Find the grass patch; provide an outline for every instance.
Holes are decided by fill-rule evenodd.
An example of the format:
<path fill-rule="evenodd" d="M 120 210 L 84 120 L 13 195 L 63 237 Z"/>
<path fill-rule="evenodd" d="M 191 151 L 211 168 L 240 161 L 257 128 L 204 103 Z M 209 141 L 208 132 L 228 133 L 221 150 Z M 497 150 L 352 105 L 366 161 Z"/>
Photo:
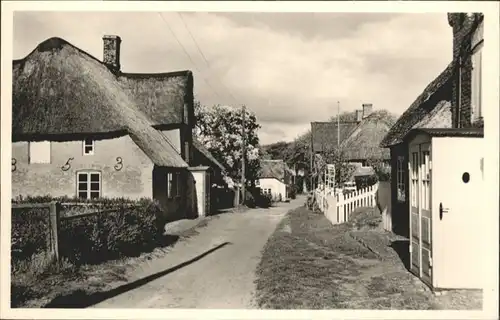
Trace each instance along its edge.
<path fill-rule="evenodd" d="M 421 284 L 415 284 L 414 278 L 405 268 L 397 253 L 389 254 L 383 250 L 392 250 L 390 236 L 379 228 L 379 215 L 375 209 L 360 210 L 354 214 L 351 222 L 339 225 L 332 225 L 322 214 L 315 214 L 304 206 L 289 212 L 278 226 L 264 248 L 261 261 L 257 269 L 256 292 L 256 302 L 260 308 L 277 309 L 383 309 L 412 310 L 443 309 L 439 300 Z M 374 246 L 381 254 L 376 253 L 370 247 L 374 241 Z M 356 241 L 356 236 L 365 241 Z"/>

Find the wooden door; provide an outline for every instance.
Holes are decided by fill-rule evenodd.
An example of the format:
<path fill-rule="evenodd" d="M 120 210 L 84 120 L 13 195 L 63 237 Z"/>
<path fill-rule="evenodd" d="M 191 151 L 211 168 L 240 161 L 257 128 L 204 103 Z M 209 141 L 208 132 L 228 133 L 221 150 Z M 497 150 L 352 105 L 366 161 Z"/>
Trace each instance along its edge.
<path fill-rule="evenodd" d="M 432 285 L 432 250 L 431 223 L 432 219 L 431 192 L 431 147 L 430 143 L 416 144 L 410 145 L 409 152 L 409 190 L 410 197 L 409 201 L 410 209 L 410 271 L 416 275 L 429 285 Z"/>
<path fill-rule="evenodd" d="M 419 167 L 421 183 L 420 184 L 420 193 L 419 191 L 421 208 L 420 213 L 420 229 L 421 265 L 421 279 L 429 285 L 432 285 L 432 236 L 431 232 L 432 228 L 431 191 L 431 147 L 429 143 L 420 145 L 420 169 Z"/>
<path fill-rule="evenodd" d="M 484 219 L 488 216 L 483 210 L 485 188 L 481 163 L 482 151 L 480 146 L 482 139 L 476 138 L 449 138 L 448 140 L 440 139 L 439 147 L 433 142 L 433 168 L 434 173 L 433 192 L 433 255 L 434 287 L 442 289 L 478 289 L 483 287 L 483 250 L 488 247 L 488 241 L 482 232 L 484 224 Z"/>
<path fill-rule="evenodd" d="M 409 202 L 409 212 L 410 216 L 409 220 L 410 228 L 410 242 L 409 246 L 410 256 L 410 271 L 420 277 L 421 254 L 420 245 L 420 194 L 420 181 L 419 177 L 420 155 L 420 145 L 410 145 L 409 152 L 409 193 L 410 197 Z"/>

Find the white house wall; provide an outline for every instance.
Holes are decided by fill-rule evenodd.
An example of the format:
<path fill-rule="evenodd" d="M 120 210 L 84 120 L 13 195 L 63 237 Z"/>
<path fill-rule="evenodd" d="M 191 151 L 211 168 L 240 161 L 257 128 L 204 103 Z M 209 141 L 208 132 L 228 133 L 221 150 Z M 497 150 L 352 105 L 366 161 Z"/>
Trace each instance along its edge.
<path fill-rule="evenodd" d="M 279 199 L 279 195 L 281 194 L 282 196 L 282 200 L 286 200 L 286 185 L 282 182 L 277 179 L 273 178 L 263 178 L 259 179 L 259 186 L 262 190 L 267 189 L 271 189 L 271 193 L 274 199 Z"/>
<path fill-rule="evenodd" d="M 128 135 L 116 138 L 94 141 L 94 155 L 83 155 L 83 141 L 50 142 L 50 163 L 28 163 L 29 151 L 28 142 L 12 142 L 12 157 L 15 161 L 12 173 L 12 196 L 65 196 L 72 197 L 76 196 L 76 175 L 79 170 L 93 170 L 101 172 L 101 196 L 106 197 L 127 197 L 133 199 L 144 197 L 152 197 L 152 177 L 153 163 L 133 141 Z M 121 157 L 121 163 L 117 162 L 117 157 Z"/>

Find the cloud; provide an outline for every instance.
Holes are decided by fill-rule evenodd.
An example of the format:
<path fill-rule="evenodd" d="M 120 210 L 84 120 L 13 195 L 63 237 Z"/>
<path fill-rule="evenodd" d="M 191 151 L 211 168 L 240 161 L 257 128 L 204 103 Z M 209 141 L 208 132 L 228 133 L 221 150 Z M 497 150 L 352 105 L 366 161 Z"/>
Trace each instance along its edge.
<path fill-rule="evenodd" d="M 163 13 L 168 25 L 155 13 L 94 13 L 33 12 L 16 14 L 14 18 L 14 57 L 19 58 L 27 54 L 40 42 L 52 36 L 60 36 L 98 58 L 102 57 L 102 34 L 119 34 L 122 38 L 122 70 L 129 72 L 160 72 L 187 69 L 193 70 L 195 78 L 195 95 L 203 104 L 244 104 L 255 113 L 262 126 L 260 133 L 261 142 L 267 143 L 279 140 L 289 140 L 310 128 L 309 122 L 326 120 L 336 112 L 336 105 L 339 100 L 342 111 L 350 111 L 360 107 L 363 102 L 372 102 L 375 109 L 386 109 L 400 115 L 433 79 L 444 69 L 451 59 L 452 38 L 445 14 L 323 13 L 186 13 L 181 15 L 209 63 L 208 68 L 177 13 Z M 169 26 L 190 55 L 190 60 L 169 29 Z"/>

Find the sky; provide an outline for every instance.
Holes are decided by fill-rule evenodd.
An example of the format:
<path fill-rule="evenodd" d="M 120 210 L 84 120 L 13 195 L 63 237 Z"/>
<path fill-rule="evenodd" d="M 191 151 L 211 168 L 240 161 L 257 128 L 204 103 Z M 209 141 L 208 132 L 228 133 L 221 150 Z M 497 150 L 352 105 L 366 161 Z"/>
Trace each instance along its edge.
<path fill-rule="evenodd" d="M 121 68 L 123 72 L 149 73 L 191 70 L 194 75 L 194 97 L 207 107 L 216 104 L 239 106 L 244 105 L 255 113 L 260 124 L 259 136 L 262 144 L 292 140 L 309 129 L 311 121 L 326 121 L 337 113 L 337 101 L 341 112 L 361 109 L 362 103 L 372 103 L 374 110 L 385 109 L 400 116 L 423 90 L 452 60 L 452 31 L 445 13 L 307 13 L 195 12 L 54 12 L 15 12 L 14 17 L 14 34 L 13 53 L 14 59 L 24 58 L 41 42 L 51 37 L 60 37 L 96 57 L 102 59 L 102 36 L 108 34 L 121 36 Z"/>

